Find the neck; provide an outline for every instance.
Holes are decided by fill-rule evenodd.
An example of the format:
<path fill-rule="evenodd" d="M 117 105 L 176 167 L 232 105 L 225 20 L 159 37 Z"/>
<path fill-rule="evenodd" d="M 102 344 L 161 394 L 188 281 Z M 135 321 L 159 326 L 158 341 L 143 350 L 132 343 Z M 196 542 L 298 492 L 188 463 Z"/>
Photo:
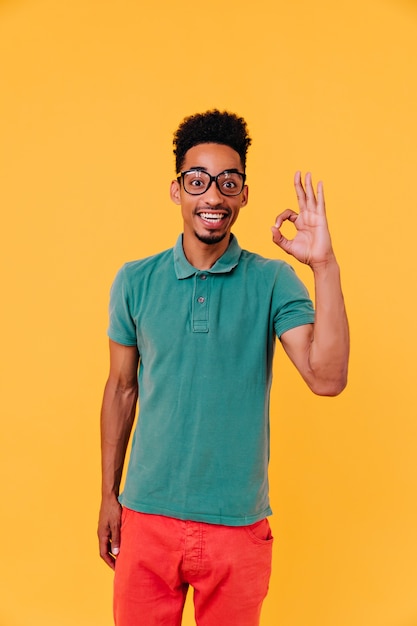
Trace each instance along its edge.
<path fill-rule="evenodd" d="M 230 241 L 230 233 L 220 242 L 212 244 L 208 244 L 200 241 L 194 236 L 191 240 L 184 232 L 183 239 L 183 247 L 184 253 L 189 263 L 194 267 L 200 270 L 209 270 L 224 253 L 226 251 Z"/>

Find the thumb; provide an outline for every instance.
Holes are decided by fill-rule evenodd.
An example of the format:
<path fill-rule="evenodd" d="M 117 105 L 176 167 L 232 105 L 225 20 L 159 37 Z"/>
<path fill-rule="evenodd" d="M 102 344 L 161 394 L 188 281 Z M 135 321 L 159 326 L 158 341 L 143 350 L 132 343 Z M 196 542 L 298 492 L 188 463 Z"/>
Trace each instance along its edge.
<path fill-rule="evenodd" d="M 275 226 L 274 225 L 271 229 L 271 230 L 273 234 L 273 240 L 276 245 L 277 245 L 286 252 L 289 253 L 291 247 L 291 243 L 288 239 L 283 236 L 279 229 Z"/>
<path fill-rule="evenodd" d="M 120 549 L 120 523 L 116 523 L 111 530 L 111 553 L 115 556 L 119 555 Z"/>

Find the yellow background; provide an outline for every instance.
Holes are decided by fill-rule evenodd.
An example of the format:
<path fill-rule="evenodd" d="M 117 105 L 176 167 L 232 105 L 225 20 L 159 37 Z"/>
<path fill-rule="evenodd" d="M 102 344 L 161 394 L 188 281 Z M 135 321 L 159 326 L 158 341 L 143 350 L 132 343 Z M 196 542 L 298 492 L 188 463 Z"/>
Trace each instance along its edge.
<path fill-rule="evenodd" d="M 169 201 L 169 183 L 173 175 L 172 134 L 183 116 L 213 107 L 233 109 L 246 118 L 254 141 L 248 159 L 249 202 L 234 229 L 241 245 L 265 255 L 284 257 L 271 241 L 270 226 L 278 212 L 295 204 L 291 178 L 297 168 L 324 179 L 330 225 L 342 272 L 352 336 L 350 383 L 343 395 L 334 399 L 314 398 L 279 349 L 277 353 L 272 408 L 271 498 L 274 510 L 275 560 L 269 596 L 264 606 L 262 626 L 415 626 L 417 622 L 417 535 L 416 286 L 417 5 L 415 0 L 273 0 L 185 3 L 120 0 L 4 0 L 0 2 L 1 408 L 1 523 L 0 626 L 111 626 L 111 573 L 98 558 L 95 533 L 99 498 L 98 414 L 108 365 L 106 330 L 108 291 L 117 268 L 125 262 L 172 246 L 181 227 L 179 209 Z M 296 264 L 301 277 L 312 287 L 310 271 Z M 191 604 L 187 603 L 185 625 L 193 624 Z"/>

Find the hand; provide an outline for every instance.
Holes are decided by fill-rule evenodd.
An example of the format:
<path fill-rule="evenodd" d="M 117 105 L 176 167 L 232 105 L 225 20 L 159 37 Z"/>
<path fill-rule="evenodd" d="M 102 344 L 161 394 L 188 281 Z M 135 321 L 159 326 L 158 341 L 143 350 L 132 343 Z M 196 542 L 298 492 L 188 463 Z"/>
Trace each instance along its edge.
<path fill-rule="evenodd" d="M 301 262 L 312 267 L 326 263 L 333 258 L 333 251 L 326 217 L 323 184 L 319 182 L 317 188 L 317 199 L 313 188 L 311 174 L 307 173 L 305 179 L 305 188 L 303 185 L 300 172 L 296 172 L 294 182 L 297 197 L 300 210 L 299 214 L 289 209 L 277 216 L 275 224 L 272 228 L 273 240 L 278 246 Z M 279 230 L 286 219 L 293 223 L 297 231 L 293 239 L 286 239 Z"/>
<path fill-rule="evenodd" d="M 117 499 L 115 497 L 110 500 L 103 499 L 99 515 L 98 532 L 100 555 L 107 564 L 113 569 L 115 569 L 115 561 L 120 549 L 120 537 L 121 515 L 122 508 Z"/>

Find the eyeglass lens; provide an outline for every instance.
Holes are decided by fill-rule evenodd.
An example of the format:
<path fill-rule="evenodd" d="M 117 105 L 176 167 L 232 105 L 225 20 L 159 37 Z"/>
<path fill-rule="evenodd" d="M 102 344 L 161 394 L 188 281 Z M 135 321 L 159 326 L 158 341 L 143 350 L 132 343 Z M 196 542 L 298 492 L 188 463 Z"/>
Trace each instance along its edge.
<path fill-rule="evenodd" d="M 198 170 L 191 170 L 183 174 L 183 182 L 185 191 L 191 194 L 196 195 L 203 194 L 209 187 L 213 179 L 215 180 L 218 188 L 223 195 L 232 196 L 241 193 L 244 183 L 242 174 L 235 172 L 222 172 L 216 177 L 211 177 L 211 175 L 204 171 Z"/>

